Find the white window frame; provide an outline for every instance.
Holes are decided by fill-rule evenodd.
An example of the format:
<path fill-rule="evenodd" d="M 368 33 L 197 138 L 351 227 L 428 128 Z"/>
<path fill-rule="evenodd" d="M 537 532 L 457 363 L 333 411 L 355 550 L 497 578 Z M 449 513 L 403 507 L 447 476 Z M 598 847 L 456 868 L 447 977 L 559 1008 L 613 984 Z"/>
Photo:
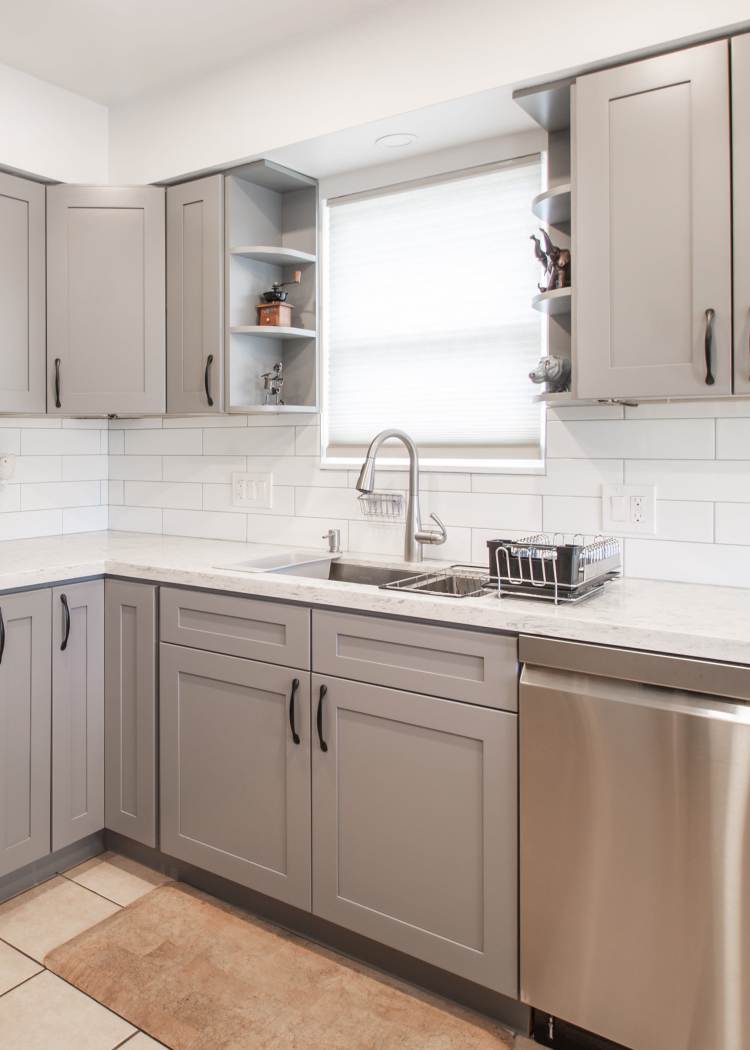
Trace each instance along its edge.
<path fill-rule="evenodd" d="M 319 237 L 320 253 L 319 276 L 319 327 L 320 467 L 327 470 L 358 470 L 362 462 L 362 456 L 328 456 L 327 406 L 329 397 L 327 328 L 325 314 L 329 294 L 327 256 L 329 249 L 329 198 L 365 193 L 387 192 L 391 189 L 432 183 L 442 178 L 450 179 L 483 169 L 490 170 L 533 156 L 541 158 L 543 179 L 546 173 L 547 151 L 543 147 L 528 151 L 507 153 L 503 150 L 496 152 L 492 159 L 456 167 L 430 169 L 412 178 L 398 178 L 391 165 L 367 179 L 367 173 L 359 172 L 351 176 L 352 189 L 347 193 L 347 178 L 335 179 L 335 191 L 328 192 L 324 181 L 320 186 L 319 213 Z M 420 454 L 420 468 L 426 472 L 527 475 L 544 475 L 546 470 L 547 420 L 546 404 L 540 403 L 539 456 L 526 458 L 485 458 L 465 456 L 435 457 Z M 408 457 L 394 454 L 389 443 L 378 460 L 378 468 L 383 470 L 402 471 L 408 466 Z M 548 329 L 543 323 L 540 345 L 540 357 L 547 353 Z"/>

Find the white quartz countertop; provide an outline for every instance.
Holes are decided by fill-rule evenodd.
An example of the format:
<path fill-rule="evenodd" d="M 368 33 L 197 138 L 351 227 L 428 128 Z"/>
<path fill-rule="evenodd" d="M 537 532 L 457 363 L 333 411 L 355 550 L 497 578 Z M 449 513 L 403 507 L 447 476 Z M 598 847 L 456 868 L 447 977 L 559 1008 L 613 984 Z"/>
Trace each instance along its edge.
<path fill-rule="evenodd" d="M 581 604 L 556 607 L 547 602 L 489 597 L 460 599 L 440 598 L 381 590 L 371 586 L 266 573 L 246 573 L 216 568 L 277 550 L 265 545 L 129 533 L 103 532 L 0 542 L 0 592 L 104 574 L 232 592 L 381 615 L 391 615 L 469 627 L 611 645 L 750 665 L 750 590 L 634 579 L 615 580 L 600 594 Z M 402 564 L 392 559 L 344 557 L 345 561 Z"/>

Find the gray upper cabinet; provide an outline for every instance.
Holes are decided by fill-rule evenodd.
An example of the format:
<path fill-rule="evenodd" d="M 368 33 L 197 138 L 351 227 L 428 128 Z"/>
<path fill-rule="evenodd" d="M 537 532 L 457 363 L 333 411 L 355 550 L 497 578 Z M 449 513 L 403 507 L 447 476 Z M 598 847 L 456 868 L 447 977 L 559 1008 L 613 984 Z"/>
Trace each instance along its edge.
<path fill-rule="evenodd" d="M 312 695 L 318 732 L 313 743 L 313 913 L 448 971 L 509 996 L 517 995 L 517 862 L 516 715 L 504 712 L 381 687 L 312 675 Z"/>
<path fill-rule="evenodd" d="M 183 414 L 221 412 L 224 404 L 223 375 L 223 280 L 224 254 L 223 221 L 223 175 L 215 175 L 168 188 L 166 193 L 167 223 L 167 412 Z"/>
<path fill-rule="evenodd" d="M 51 697 L 50 622 L 50 591 L 46 589 L 0 597 L 0 877 L 49 854 L 50 850 L 50 725 Z"/>
<path fill-rule="evenodd" d="M 154 585 L 107 579 L 105 588 L 105 827 L 151 847 L 157 846 L 157 636 L 157 589 Z"/>
<path fill-rule="evenodd" d="M 102 829 L 104 825 L 104 587 L 102 579 L 52 589 L 52 670 L 53 674 L 52 727 L 52 850 L 57 850 Z"/>
<path fill-rule="evenodd" d="M 0 173 L 0 348 L 0 412 L 45 413 L 45 191 L 43 186 L 28 180 Z"/>
<path fill-rule="evenodd" d="M 719 41 L 577 78 L 573 132 L 575 212 L 574 241 L 575 356 L 577 396 L 584 398 L 641 398 L 714 396 L 731 393 L 731 223 L 728 43 Z"/>
<path fill-rule="evenodd" d="M 61 415 L 145 414 L 165 411 L 165 260 L 164 189 L 153 187 L 91 187 L 58 185 L 47 189 L 47 293 L 48 327 L 47 367 L 48 412 Z"/>
<path fill-rule="evenodd" d="M 310 823 L 311 819 L 309 673 L 169 644 L 160 645 L 161 849 L 166 853 L 297 907 L 310 910 Z"/>
<path fill-rule="evenodd" d="M 734 389 L 736 393 L 750 395 L 750 33 L 732 39 L 732 113 L 734 178 L 733 182 L 734 260 Z"/>

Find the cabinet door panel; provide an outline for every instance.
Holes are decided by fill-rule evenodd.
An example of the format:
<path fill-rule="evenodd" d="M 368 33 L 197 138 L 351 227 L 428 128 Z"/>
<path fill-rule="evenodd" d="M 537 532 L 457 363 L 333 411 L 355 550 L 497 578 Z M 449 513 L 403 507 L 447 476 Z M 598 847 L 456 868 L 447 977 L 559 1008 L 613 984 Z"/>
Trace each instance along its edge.
<path fill-rule="evenodd" d="M 161 848 L 165 852 L 268 895 L 305 909 L 310 909 L 310 755 L 309 676 L 302 672 L 162 643 L 160 650 L 161 802 Z M 300 744 L 293 741 L 288 711 L 295 679 L 294 716 Z"/>
<path fill-rule="evenodd" d="M 0 348 L 0 412 L 26 412 L 43 413 L 45 409 L 45 187 L 31 181 L 0 173 Z"/>
<path fill-rule="evenodd" d="M 157 845 L 156 703 L 157 699 L 156 663 L 157 659 L 156 614 L 157 588 L 151 585 L 107 579 L 105 588 L 105 826 L 153 848 Z"/>
<path fill-rule="evenodd" d="M 317 739 L 313 742 L 313 912 L 319 916 L 512 997 L 517 993 L 517 902 L 516 718 L 513 714 L 313 674 L 313 704 L 318 705 L 325 686 L 320 728 L 328 748 L 324 753 Z"/>
<path fill-rule="evenodd" d="M 732 39 L 732 113 L 734 178 L 733 182 L 734 262 L 734 392 L 741 394 L 750 395 L 750 33 Z"/>
<path fill-rule="evenodd" d="M 215 175 L 167 189 L 167 411 L 171 413 L 199 413 L 222 412 L 223 403 L 223 176 Z"/>
<path fill-rule="evenodd" d="M 103 580 L 52 589 L 53 708 L 52 729 L 52 848 L 57 850 L 102 829 L 104 825 L 104 603 Z"/>
<path fill-rule="evenodd" d="M 717 396 L 731 391 L 731 261 L 728 66 L 727 42 L 717 42 L 581 77 L 576 81 L 574 281 L 576 321 L 576 388 L 578 396 L 605 398 L 690 396 Z M 710 370 L 716 382 L 707 383 L 706 310 L 714 310 Z"/>
<path fill-rule="evenodd" d="M 161 413 L 165 407 L 165 297 L 164 191 L 156 187 L 85 187 L 60 185 L 47 188 L 48 250 L 47 262 L 49 411 L 56 414 Z M 56 400 L 59 373 L 59 406 Z"/>
<path fill-rule="evenodd" d="M 0 663 L 0 877 L 48 854 L 50 850 L 50 726 L 51 692 L 50 640 L 51 622 L 49 589 L 0 597 L 0 607 L 5 633 L 5 642 Z"/>

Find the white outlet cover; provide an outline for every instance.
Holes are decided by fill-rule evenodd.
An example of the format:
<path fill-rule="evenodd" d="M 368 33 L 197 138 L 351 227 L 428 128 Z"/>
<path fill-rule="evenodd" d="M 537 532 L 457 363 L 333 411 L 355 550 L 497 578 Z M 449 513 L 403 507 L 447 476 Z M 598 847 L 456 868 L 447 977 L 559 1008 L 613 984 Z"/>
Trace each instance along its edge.
<path fill-rule="evenodd" d="M 233 506 L 251 509 L 271 509 L 273 502 L 273 475 L 269 472 L 236 472 L 231 475 L 231 496 Z"/>
<path fill-rule="evenodd" d="M 656 488 L 651 486 L 615 484 L 602 486 L 602 512 L 603 532 L 617 536 L 624 535 L 656 535 Z"/>

